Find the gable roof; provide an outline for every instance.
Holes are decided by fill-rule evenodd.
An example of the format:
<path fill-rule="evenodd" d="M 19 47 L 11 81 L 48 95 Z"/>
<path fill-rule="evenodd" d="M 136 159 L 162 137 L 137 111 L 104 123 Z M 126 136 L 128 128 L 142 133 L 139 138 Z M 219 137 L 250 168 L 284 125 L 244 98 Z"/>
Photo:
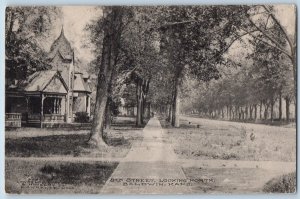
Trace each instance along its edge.
<path fill-rule="evenodd" d="M 30 92 L 52 92 L 63 93 L 67 93 L 67 86 L 62 77 L 61 76 L 59 71 L 50 70 L 46 70 L 44 71 L 40 71 L 36 72 L 31 75 L 25 80 L 20 81 L 17 85 L 16 88 L 11 88 L 13 89 L 21 91 Z M 60 81 L 56 81 L 57 78 Z"/>
<path fill-rule="evenodd" d="M 74 79 L 74 89 L 73 89 L 74 91 L 85 92 L 91 92 L 91 90 L 88 84 L 88 83 L 83 80 L 83 76 L 82 73 L 77 72 L 76 74 L 75 72 Z"/>
<path fill-rule="evenodd" d="M 55 75 L 45 87 L 43 90 L 43 92 L 48 93 L 52 93 L 67 94 L 67 88 L 65 84 L 64 86 L 64 81 L 62 81 L 61 77 L 60 77 L 56 75 Z"/>

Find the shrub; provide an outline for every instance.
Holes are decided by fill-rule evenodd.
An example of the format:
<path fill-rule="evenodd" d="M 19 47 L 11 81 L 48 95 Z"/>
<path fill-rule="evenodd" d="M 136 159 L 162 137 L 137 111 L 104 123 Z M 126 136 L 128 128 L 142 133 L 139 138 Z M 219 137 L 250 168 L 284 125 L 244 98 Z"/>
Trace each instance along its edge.
<path fill-rule="evenodd" d="M 47 165 L 47 164 L 40 169 L 40 170 L 42 173 L 49 174 L 53 173 L 58 172 L 58 169 L 51 165 Z"/>
<path fill-rule="evenodd" d="M 286 174 L 272 179 L 265 184 L 263 190 L 264 192 L 273 193 L 295 193 L 296 191 L 296 172 L 291 173 L 287 174 Z"/>
<path fill-rule="evenodd" d="M 84 123 L 90 122 L 89 121 L 89 117 L 87 112 L 76 112 L 75 115 L 75 122 Z"/>

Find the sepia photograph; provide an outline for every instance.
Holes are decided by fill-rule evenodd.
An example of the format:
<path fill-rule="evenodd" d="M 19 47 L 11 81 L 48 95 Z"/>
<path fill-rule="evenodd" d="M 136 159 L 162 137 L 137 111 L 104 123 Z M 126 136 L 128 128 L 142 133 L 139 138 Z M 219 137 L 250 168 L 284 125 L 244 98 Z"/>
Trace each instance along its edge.
<path fill-rule="evenodd" d="M 127 6 L 6 6 L 5 13 L 5 159 L 5 191 L 9 194 L 202 194 L 243 194 L 296 193 L 297 140 L 296 136 L 297 108 L 297 51 L 296 4 L 267 4 L 263 5 L 183 5 Z"/>

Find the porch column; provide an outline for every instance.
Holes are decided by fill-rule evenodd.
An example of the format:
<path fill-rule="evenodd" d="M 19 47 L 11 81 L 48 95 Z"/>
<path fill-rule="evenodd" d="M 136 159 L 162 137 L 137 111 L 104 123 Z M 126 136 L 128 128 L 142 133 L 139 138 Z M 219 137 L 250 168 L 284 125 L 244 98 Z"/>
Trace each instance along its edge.
<path fill-rule="evenodd" d="M 73 121 L 73 102 L 74 98 L 73 97 L 73 93 L 72 96 L 70 98 L 70 105 L 69 103 L 70 109 L 69 107 L 70 115 L 70 123 L 74 122 Z"/>
<path fill-rule="evenodd" d="M 86 112 L 88 113 L 88 116 L 90 116 L 90 97 L 88 94 L 87 99 L 87 108 Z"/>
<path fill-rule="evenodd" d="M 66 122 L 68 122 L 69 114 L 69 96 L 68 93 L 65 97 L 65 118 Z"/>
<path fill-rule="evenodd" d="M 66 122 L 66 113 L 67 115 L 66 110 L 66 106 L 65 108 L 66 102 L 66 97 L 64 96 L 62 96 L 60 103 L 61 103 L 60 106 L 61 115 L 65 116 L 64 117 L 64 122 Z"/>
<path fill-rule="evenodd" d="M 59 113 L 58 112 L 58 99 L 56 98 L 54 98 L 54 105 L 55 103 L 54 110 L 55 114 Z"/>
<path fill-rule="evenodd" d="M 45 98 L 43 94 L 41 94 L 41 107 L 40 120 L 40 127 L 42 128 L 43 114 L 43 102 Z"/>
<path fill-rule="evenodd" d="M 53 101 L 53 114 L 56 114 L 56 98 L 54 96 Z"/>
<path fill-rule="evenodd" d="M 59 98 L 59 102 L 58 111 L 61 115 L 61 106 L 62 98 Z"/>
<path fill-rule="evenodd" d="M 72 121 L 72 108 L 71 103 L 72 99 L 70 93 L 70 91 L 68 95 L 67 94 L 67 98 L 66 102 L 67 100 L 66 105 L 67 109 L 65 110 L 67 110 L 67 114 L 66 117 L 67 123 L 71 123 Z"/>
<path fill-rule="evenodd" d="M 25 100 L 26 98 L 26 106 L 27 104 L 26 110 L 27 114 L 26 115 L 26 125 L 28 123 L 28 119 L 29 109 L 29 101 L 30 97 L 26 97 Z"/>

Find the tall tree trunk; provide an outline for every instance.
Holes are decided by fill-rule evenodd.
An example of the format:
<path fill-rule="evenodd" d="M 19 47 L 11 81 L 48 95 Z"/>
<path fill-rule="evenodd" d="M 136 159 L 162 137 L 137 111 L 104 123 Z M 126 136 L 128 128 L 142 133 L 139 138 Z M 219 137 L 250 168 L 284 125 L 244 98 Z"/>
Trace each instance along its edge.
<path fill-rule="evenodd" d="M 141 126 L 143 123 L 143 114 L 142 109 L 143 99 L 142 94 L 143 96 L 142 89 L 142 84 L 141 80 L 138 80 L 136 85 L 136 89 L 137 105 L 137 111 L 136 122 L 136 126 Z"/>
<path fill-rule="evenodd" d="M 289 122 L 290 120 L 290 98 L 289 97 L 285 97 L 286 105 L 286 121 Z"/>
<path fill-rule="evenodd" d="M 175 87 L 172 92 L 171 99 L 171 116 L 170 120 L 172 127 L 175 122 L 175 109 L 174 108 L 175 104 L 174 106 L 175 102 Z M 175 86 L 175 83 L 174 84 Z"/>
<path fill-rule="evenodd" d="M 257 117 L 257 105 L 255 103 L 254 108 L 255 113 L 254 118 L 256 121 Z"/>
<path fill-rule="evenodd" d="M 229 111 L 228 113 L 229 109 L 228 105 L 226 105 L 226 119 L 230 118 L 229 117 Z"/>
<path fill-rule="evenodd" d="M 146 80 L 144 79 L 140 76 L 136 74 L 135 79 L 136 83 L 136 87 L 137 105 L 137 110 L 136 125 L 139 126 L 143 125 L 144 121 L 144 117 L 146 102 L 146 98 L 149 87 L 150 80 Z"/>
<path fill-rule="evenodd" d="M 93 146 L 97 147 L 102 146 L 106 146 L 106 144 L 103 139 L 103 127 L 105 112 L 108 96 L 108 86 L 107 82 L 111 80 L 108 79 L 109 76 L 108 72 L 112 71 L 108 69 L 112 66 L 110 66 L 110 38 L 107 36 L 108 37 L 104 38 L 103 44 L 102 61 L 100 71 L 98 77 L 97 93 L 96 97 L 96 101 L 95 105 L 93 122 L 90 137 L 88 143 Z"/>
<path fill-rule="evenodd" d="M 252 120 L 253 118 L 253 106 L 250 105 L 249 107 L 250 113 L 250 118 L 248 119 Z"/>
<path fill-rule="evenodd" d="M 262 118 L 262 107 L 263 103 L 264 102 L 260 101 L 260 121 Z"/>
<path fill-rule="evenodd" d="M 277 119 L 282 120 L 282 96 L 280 92 L 279 99 L 279 118 Z"/>
<path fill-rule="evenodd" d="M 274 101 L 275 100 L 271 99 L 271 111 L 270 109 L 271 115 L 271 122 L 273 122 L 274 116 Z"/>
<path fill-rule="evenodd" d="M 242 106 L 241 108 L 242 120 L 246 119 L 245 118 L 245 112 Z"/>
<path fill-rule="evenodd" d="M 175 120 L 175 108 L 174 110 L 175 105 L 173 104 L 175 104 L 174 100 L 175 102 L 174 96 L 175 98 L 175 94 L 174 93 L 172 97 L 172 101 L 171 108 L 172 106 L 171 111 L 172 111 L 171 114 L 171 125 L 174 126 Z"/>
<path fill-rule="evenodd" d="M 179 77 L 177 77 L 175 81 L 174 99 L 173 102 L 173 115 L 172 126 L 177 127 L 181 126 L 180 125 L 179 121 L 180 113 L 180 106 L 179 89 Z"/>
<path fill-rule="evenodd" d="M 222 119 L 224 119 L 224 112 L 223 108 L 221 109 Z"/>
<path fill-rule="evenodd" d="M 267 102 L 265 105 L 264 118 L 266 121 L 268 118 L 268 112 L 269 106 Z"/>
<path fill-rule="evenodd" d="M 110 129 L 111 127 L 111 98 L 109 97 L 107 101 L 105 116 L 105 129 Z"/>
<path fill-rule="evenodd" d="M 93 122 L 88 143 L 92 146 L 98 147 L 103 146 L 107 146 L 103 139 L 103 132 L 105 112 L 108 98 L 109 94 L 109 86 L 116 71 L 115 67 L 118 54 L 121 32 L 122 15 L 122 11 L 120 7 L 106 8 L 111 10 L 111 12 L 107 13 L 107 17 L 105 18 L 106 24 L 104 27 L 104 35 L 102 49 L 102 56 L 98 78 L 97 90 L 96 97 Z M 102 11 L 106 14 L 107 10 Z"/>
<path fill-rule="evenodd" d="M 148 118 L 150 118 L 151 117 L 150 112 L 151 114 L 151 105 L 149 101 L 147 104 L 146 102 L 146 113 L 145 117 Z"/>
<path fill-rule="evenodd" d="M 172 114 L 172 110 L 171 109 L 172 107 L 169 103 L 168 106 L 168 112 L 167 121 L 169 122 L 173 120 L 171 120 Z"/>

